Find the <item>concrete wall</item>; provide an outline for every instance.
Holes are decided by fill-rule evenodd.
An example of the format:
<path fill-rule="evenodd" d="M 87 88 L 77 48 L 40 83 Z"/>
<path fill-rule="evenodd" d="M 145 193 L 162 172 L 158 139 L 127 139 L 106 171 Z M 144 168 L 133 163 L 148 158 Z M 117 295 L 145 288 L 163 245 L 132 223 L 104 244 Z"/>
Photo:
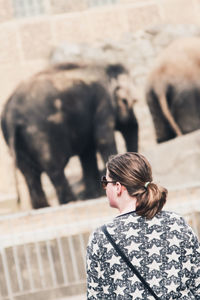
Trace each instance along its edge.
<path fill-rule="evenodd" d="M 200 2 L 196 0 L 189 1 L 185 0 L 148 0 L 144 1 L 138 0 L 122 0 L 115 4 L 88 9 L 86 0 L 76 1 L 55 1 L 53 0 L 49 1 L 49 14 L 37 17 L 16 19 L 13 18 L 13 9 L 11 4 L 12 0 L 0 0 L 0 41 L 0 59 L 1 67 L 0 71 L 1 85 L 1 104 L 10 93 L 16 84 L 21 80 L 45 66 L 52 48 L 56 46 L 63 41 L 76 42 L 93 43 L 107 39 L 119 40 L 125 33 L 138 31 L 154 24 L 161 24 L 166 23 L 177 24 L 181 23 L 188 24 L 200 24 L 199 14 L 200 10 Z"/>

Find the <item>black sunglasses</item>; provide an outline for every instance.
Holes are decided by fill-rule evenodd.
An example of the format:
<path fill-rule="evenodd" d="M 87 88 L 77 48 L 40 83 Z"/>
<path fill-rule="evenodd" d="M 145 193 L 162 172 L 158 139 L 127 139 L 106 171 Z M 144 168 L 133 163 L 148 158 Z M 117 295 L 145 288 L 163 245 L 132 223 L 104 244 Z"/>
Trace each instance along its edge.
<path fill-rule="evenodd" d="M 106 189 L 108 183 L 116 183 L 116 181 L 109 181 L 107 180 L 105 175 L 101 177 L 101 185 L 103 189 Z"/>

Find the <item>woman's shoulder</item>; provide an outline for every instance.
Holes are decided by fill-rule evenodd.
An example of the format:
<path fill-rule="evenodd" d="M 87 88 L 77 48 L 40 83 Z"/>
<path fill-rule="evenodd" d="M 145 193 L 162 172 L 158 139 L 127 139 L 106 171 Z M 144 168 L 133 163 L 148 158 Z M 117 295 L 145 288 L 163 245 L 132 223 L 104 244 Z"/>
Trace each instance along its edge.
<path fill-rule="evenodd" d="M 154 217 L 157 218 L 158 218 L 162 221 L 160 222 L 166 223 L 164 222 L 169 223 L 167 222 L 171 223 L 175 222 L 176 223 L 179 225 L 187 225 L 187 224 L 183 216 L 173 211 L 170 211 L 164 210 L 160 212 Z"/>
<path fill-rule="evenodd" d="M 156 214 L 150 221 L 150 223 L 160 224 L 162 226 L 171 226 L 173 225 L 179 227 L 188 227 L 188 225 L 186 221 L 183 216 L 177 213 L 172 211 L 162 210 L 162 211 Z"/>
<path fill-rule="evenodd" d="M 167 226 L 172 230 L 177 230 L 183 233 L 184 234 L 188 234 L 192 236 L 196 236 L 192 227 L 189 225 L 184 217 L 184 216 L 172 211 L 162 211 L 156 215 L 155 218 L 160 218 L 161 225 Z"/>

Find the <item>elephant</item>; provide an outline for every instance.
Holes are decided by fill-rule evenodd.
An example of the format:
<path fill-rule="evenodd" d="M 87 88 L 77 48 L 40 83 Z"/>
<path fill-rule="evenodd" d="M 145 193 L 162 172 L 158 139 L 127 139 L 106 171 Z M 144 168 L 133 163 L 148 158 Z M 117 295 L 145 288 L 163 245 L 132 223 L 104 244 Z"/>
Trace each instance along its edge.
<path fill-rule="evenodd" d="M 132 80 L 126 67 L 120 63 L 100 65 L 94 64 L 62 63 L 50 67 L 34 75 L 18 85 L 6 102 L 2 112 L 1 125 L 5 140 L 13 157 L 15 167 L 19 169 L 23 175 L 29 191 L 32 208 L 36 209 L 49 206 L 47 197 L 42 187 L 41 178 L 42 173 L 46 173 L 55 188 L 59 203 L 64 204 L 77 199 L 64 173 L 64 169 L 72 156 L 79 156 L 85 188 L 83 199 L 97 198 L 102 195 L 99 178 L 100 174 L 96 153 L 99 153 L 105 165 L 110 155 L 118 153 L 114 134 L 116 130 L 120 131 L 124 138 L 127 151 L 138 151 L 138 123 L 133 108 L 135 100 Z"/>
<path fill-rule="evenodd" d="M 145 96 L 153 121 L 155 129 L 157 142 L 161 143 L 196 130 L 200 128 L 200 38 L 196 37 L 189 37 L 187 38 L 180 38 L 171 43 L 168 47 L 161 52 L 147 78 Z"/>

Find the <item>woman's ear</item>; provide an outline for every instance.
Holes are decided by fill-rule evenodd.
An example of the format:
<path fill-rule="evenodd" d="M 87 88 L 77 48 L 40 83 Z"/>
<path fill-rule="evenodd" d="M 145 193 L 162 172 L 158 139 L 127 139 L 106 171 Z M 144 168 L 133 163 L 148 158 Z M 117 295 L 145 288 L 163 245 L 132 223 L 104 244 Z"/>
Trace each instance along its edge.
<path fill-rule="evenodd" d="M 120 184 L 122 183 L 116 182 L 117 195 L 120 196 L 123 190 L 123 186 Z"/>

